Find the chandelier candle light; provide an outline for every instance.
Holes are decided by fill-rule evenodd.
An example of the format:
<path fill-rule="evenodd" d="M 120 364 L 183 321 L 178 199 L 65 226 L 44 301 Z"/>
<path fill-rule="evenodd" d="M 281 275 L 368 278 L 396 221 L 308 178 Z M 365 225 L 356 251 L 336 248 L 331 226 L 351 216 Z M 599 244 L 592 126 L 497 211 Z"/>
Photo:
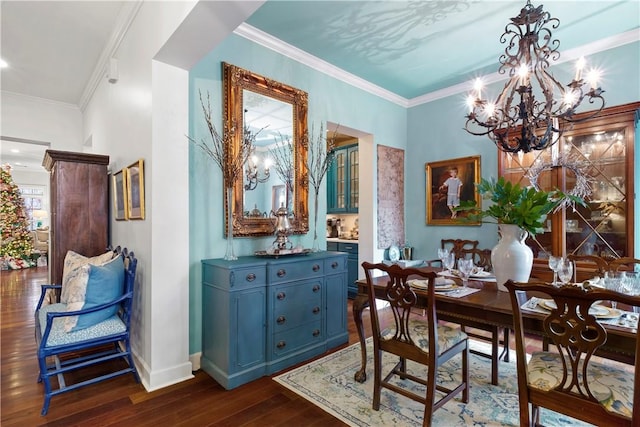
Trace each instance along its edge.
<path fill-rule="evenodd" d="M 501 74 L 508 73 L 509 79 L 495 102 L 482 98 L 482 79 L 476 79 L 473 92 L 466 98 L 470 109 L 465 126 L 467 132 L 479 136 L 487 135 L 501 151 L 513 153 L 544 149 L 557 142 L 564 130 L 564 123 L 576 123 L 592 118 L 600 112 L 604 106 L 603 90 L 598 85 L 599 71 L 594 69 L 586 73 L 586 81 L 582 75 L 585 64 L 584 57 L 577 60 L 575 77 L 565 88 L 548 72 L 549 60 L 557 61 L 560 56 L 558 49 L 560 41 L 552 38 L 552 29 L 556 30 L 561 22 L 542 9 L 543 5 L 536 7 L 528 0 L 518 16 L 511 19 L 500 39 L 501 43 L 508 43 L 499 59 L 501 65 L 497 71 Z M 574 118 L 577 109 L 585 98 L 599 108 L 579 120 Z"/>

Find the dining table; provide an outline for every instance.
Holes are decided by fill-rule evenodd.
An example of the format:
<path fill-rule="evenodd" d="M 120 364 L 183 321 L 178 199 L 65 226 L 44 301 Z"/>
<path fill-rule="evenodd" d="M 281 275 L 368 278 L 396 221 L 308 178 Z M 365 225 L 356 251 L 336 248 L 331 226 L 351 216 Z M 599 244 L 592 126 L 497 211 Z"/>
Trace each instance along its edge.
<path fill-rule="evenodd" d="M 471 278 L 467 282 L 467 288 L 473 289 L 472 293 L 436 292 L 436 312 L 439 319 L 463 325 L 481 325 L 493 326 L 514 330 L 514 317 L 509 292 L 499 290 L 496 282 L 488 279 Z M 620 326 L 612 322 L 604 325 L 607 331 L 607 341 L 596 354 L 602 357 L 633 365 L 635 360 L 635 350 L 636 330 L 626 326 Z M 361 367 L 354 375 L 355 380 L 362 383 L 366 381 L 366 363 L 367 359 L 364 327 L 361 314 L 369 305 L 366 279 L 361 279 L 356 282 L 358 286 L 358 292 L 352 304 L 353 316 L 361 348 Z M 543 321 L 546 314 L 532 310 L 522 310 L 525 332 L 543 338 L 544 334 Z M 384 292 L 389 276 L 383 275 L 372 278 L 376 299 L 385 300 Z M 427 291 L 414 288 L 417 298 L 416 307 L 426 307 Z M 419 268 L 424 271 L 438 272 L 442 269 L 428 266 Z M 541 295 L 527 292 L 526 299 L 523 295 L 523 302 Z M 507 355 L 509 342 L 504 342 Z M 458 284 L 462 280 L 455 278 Z"/>

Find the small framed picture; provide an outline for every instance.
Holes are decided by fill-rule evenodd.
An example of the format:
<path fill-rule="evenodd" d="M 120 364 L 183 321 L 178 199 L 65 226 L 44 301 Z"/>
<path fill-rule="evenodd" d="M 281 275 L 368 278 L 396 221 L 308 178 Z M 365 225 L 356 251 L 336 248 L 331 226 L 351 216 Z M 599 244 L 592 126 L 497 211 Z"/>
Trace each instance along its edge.
<path fill-rule="evenodd" d="M 124 168 L 112 175 L 112 187 L 114 210 L 114 218 L 117 220 L 128 220 L 127 185 L 127 177 L 126 168 Z"/>
<path fill-rule="evenodd" d="M 145 215 L 144 200 L 144 160 L 140 159 L 126 168 L 127 176 L 127 199 L 128 219 L 144 219 Z"/>
<path fill-rule="evenodd" d="M 471 156 L 462 158 L 426 163 L 426 224 L 431 225 L 479 225 L 479 222 L 463 223 L 459 222 L 457 218 L 466 216 L 468 212 L 457 212 L 454 208 L 460 205 L 460 201 L 475 201 L 477 206 L 481 207 L 481 197 L 476 190 L 476 183 L 479 183 L 481 175 L 480 170 L 480 156 Z"/>

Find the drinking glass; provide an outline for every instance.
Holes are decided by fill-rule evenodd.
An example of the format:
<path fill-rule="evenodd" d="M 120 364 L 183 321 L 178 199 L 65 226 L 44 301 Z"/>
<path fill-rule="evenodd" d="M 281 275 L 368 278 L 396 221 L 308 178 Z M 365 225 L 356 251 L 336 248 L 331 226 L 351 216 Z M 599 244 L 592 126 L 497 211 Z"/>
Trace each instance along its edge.
<path fill-rule="evenodd" d="M 561 258 L 558 264 L 557 269 L 557 273 L 558 277 L 562 283 L 564 285 L 570 282 L 572 278 L 573 274 L 573 264 L 570 260 L 565 258 Z"/>
<path fill-rule="evenodd" d="M 455 255 L 454 253 L 450 253 L 445 257 L 444 262 L 444 267 L 446 267 L 448 273 L 451 274 L 451 270 L 452 270 L 455 264 Z"/>
<path fill-rule="evenodd" d="M 556 285 L 558 277 L 558 268 L 559 264 L 562 259 L 562 257 L 561 257 L 550 255 L 548 260 L 548 264 L 551 270 L 554 272 L 553 285 Z"/>
<path fill-rule="evenodd" d="M 458 259 L 458 269 L 463 282 L 463 287 L 467 287 L 467 282 L 474 268 L 473 259 L 464 259 L 460 258 L 462 259 Z"/>
<path fill-rule="evenodd" d="M 448 257 L 449 253 L 449 250 L 445 248 L 439 248 L 438 251 L 438 257 L 441 261 L 442 269 L 443 272 L 445 269 L 445 258 Z"/>
<path fill-rule="evenodd" d="M 607 271 L 604 275 L 604 284 L 606 289 L 617 292 L 621 292 L 622 290 L 623 279 L 624 273 L 622 273 Z M 616 309 L 617 305 L 617 301 L 610 301 L 612 309 Z"/>

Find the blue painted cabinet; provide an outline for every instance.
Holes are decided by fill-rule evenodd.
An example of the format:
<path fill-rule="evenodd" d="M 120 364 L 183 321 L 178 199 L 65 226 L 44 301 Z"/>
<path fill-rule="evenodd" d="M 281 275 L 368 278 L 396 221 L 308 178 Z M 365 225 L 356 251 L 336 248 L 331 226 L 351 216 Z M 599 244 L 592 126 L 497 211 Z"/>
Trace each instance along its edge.
<path fill-rule="evenodd" d="M 238 261 L 203 260 L 203 350 L 201 367 L 227 390 L 265 375 L 269 375 L 323 353 L 328 349 L 348 342 L 347 320 L 347 255 L 336 252 L 321 252 L 298 257 L 282 257 L 277 259 L 250 257 L 240 257 Z"/>
<path fill-rule="evenodd" d="M 335 158 L 328 172 L 327 187 L 327 213 L 358 213 L 359 201 L 359 168 L 358 145 L 353 145 L 335 150 Z"/>
<path fill-rule="evenodd" d="M 358 271 L 359 267 L 358 260 L 358 243 L 350 243 L 338 242 L 338 249 L 340 252 L 344 252 L 348 254 L 347 263 L 348 269 L 347 280 L 348 298 L 354 298 L 357 294 L 358 288 L 355 283 L 358 279 Z"/>

